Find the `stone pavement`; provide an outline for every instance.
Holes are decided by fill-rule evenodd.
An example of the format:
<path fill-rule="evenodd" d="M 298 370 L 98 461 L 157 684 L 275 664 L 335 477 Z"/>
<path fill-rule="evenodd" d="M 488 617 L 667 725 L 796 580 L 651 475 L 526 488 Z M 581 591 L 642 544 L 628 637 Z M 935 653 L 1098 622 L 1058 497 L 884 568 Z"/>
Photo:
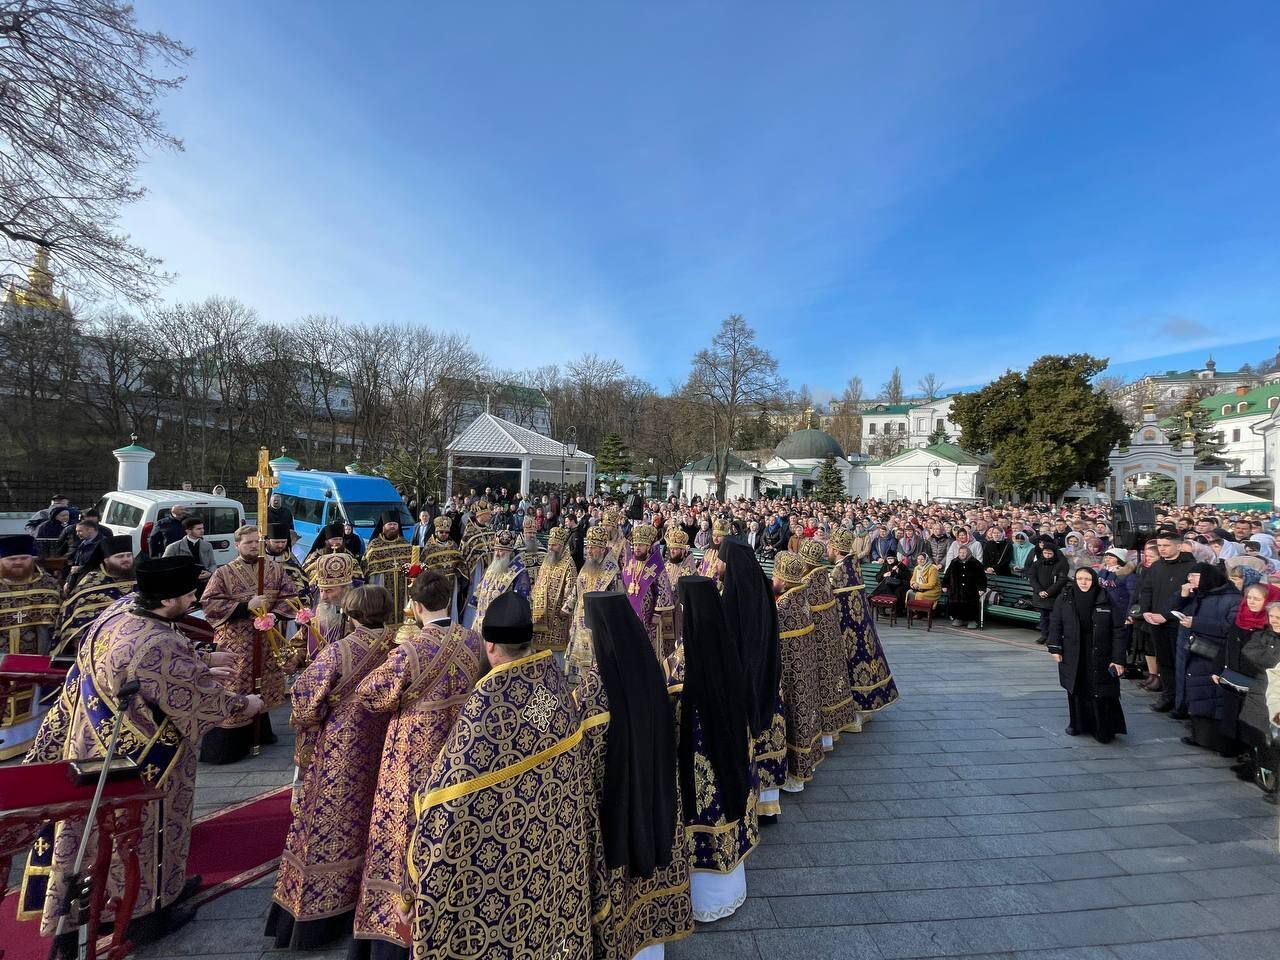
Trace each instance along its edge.
<path fill-rule="evenodd" d="M 706 926 L 666 951 L 670 959 L 802 957 L 806 960 L 997 956 L 1041 960 L 1240 960 L 1280 958 L 1280 856 L 1277 852 L 1277 816 L 1255 787 L 1234 779 L 1224 760 L 1181 744 L 1182 725 L 1147 710 L 1149 699 L 1125 683 L 1124 703 L 1131 733 L 1110 745 L 1065 736 L 1066 706 L 1052 661 L 1026 630 L 961 631 L 898 627 L 881 631 L 903 698 L 857 734 L 842 739 L 802 795 L 785 795 L 783 816 L 748 862 L 748 902 L 731 918 Z M 267 960 L 289 955 L 268 949 L 261 934 L 273 876 L 206 906 L 192 925 L 141 954 L 150 957 L 200 957 L 209 960 Z M 256 761 L 223 771 L 202 767 L 197 795 L 204 810 L 288 781 L 286 743 Z M 312 960 L 345 958 L 345 944 L 327 952 L 297 955 Z"/>

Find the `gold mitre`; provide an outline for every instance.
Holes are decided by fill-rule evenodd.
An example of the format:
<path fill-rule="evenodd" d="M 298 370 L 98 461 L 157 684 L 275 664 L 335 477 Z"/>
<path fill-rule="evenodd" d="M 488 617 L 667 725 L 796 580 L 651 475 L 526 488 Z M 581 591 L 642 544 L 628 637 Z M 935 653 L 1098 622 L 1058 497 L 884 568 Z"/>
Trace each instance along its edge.
<path fill-rule="evenodd" d="M 776 555 L 774 565 L 774 574 L 785 583 L 795 585 L 801 584 L 808 567 L 804 560 L 799 554 L 789 551 L 784 551 Z"/>
<path fill-rule="evenodd" d="M 351 585 L 353 579 L 354 565 L 354 560 L 348 553 L 340 553 L 326 554 L 319 558 L 316 569 L 316 585 L 320 588 L 331 588 Z"/>
<path fill-rule="evenodd" d="M 586 534 L 586 546 L 593 546 L 608 547 L 610 540 L 610 536 L 603 524 L 591 527 Z"/>
<path fill-rule="evenodd" d="M 640 524 L 632 528 L 631 534 L 631 538 L 633 545 L 640 546 L 651 546 L 658 540 L 658 531 L 652 524 Z"/>
<path fill-rule="evenodd" d="M 809 538 L 802 541 L 799 549 L 799 553 L 802 559 L 812 566 L 821 566 L 826 558 L 826 545 L 815 538 Z"/>

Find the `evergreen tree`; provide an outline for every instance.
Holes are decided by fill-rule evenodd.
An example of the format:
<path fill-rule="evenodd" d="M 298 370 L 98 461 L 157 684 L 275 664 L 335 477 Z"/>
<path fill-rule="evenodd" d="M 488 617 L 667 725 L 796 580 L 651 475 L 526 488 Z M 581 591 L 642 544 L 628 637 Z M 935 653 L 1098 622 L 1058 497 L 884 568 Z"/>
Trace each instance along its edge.
<path fill-rule="evenodd" d="M 631 470 L 631 456 L 618 433 L 610 433 L 603 440 L 597 455 L 596 466 L 601 478 L 613 484 L 617 483 L 622 476 Z"/>
<path fill-rule="evenodd" d="M 1224 463 L 1221 455 L 1225 448 L 1222 431 L 1215 426 L 1211 411 L 1199 402 L 1199 397 L 1192 392 L 1183 399 L 1179 416 L 1179 430 L 1183 433 L 1190 432 L 1194 433 L 1194 447 L 1197 465 L 1212 465 Z"/>
<path fill-rule="evenodd" d="M 929 445 L 949 442 L 949 437 L 941 422 L 936 424 L 934 429 L 927 441 Z"/>
<path fill-rule="evenodd" d="M 843 478 L 835 463 L 834 455 L 829 455 L 820 467 L 816 486 L 813 497 L 823 503 L 830 505 L 844 498 L 846 494 Z"/>
<path fill-rule="evenodd" d="M 1027 496 L 1041 490 L 1056 496 L 1075 483 L 1095 483 L 1107 475 L 1109 451 L 1128 432 L 1125 423 L 1103 392 L 1095 387 L 1091 380 L 1107 367 L 1107 361 L 1084 354 L 1042 356 L 1024 372 L 1009 371 L 979 391 L 956 397 L 950 418 L 961 431 L 961 445 L 975 453 L 989 453 L 994 461 L 988 480 L 993 487 Z"/>

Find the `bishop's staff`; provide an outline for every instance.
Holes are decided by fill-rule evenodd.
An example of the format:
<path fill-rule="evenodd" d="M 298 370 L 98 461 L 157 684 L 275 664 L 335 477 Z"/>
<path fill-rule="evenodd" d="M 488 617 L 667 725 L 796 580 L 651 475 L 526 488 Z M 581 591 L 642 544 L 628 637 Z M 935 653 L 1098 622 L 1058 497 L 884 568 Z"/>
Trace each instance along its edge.
<path fill-rule="evenodd" d="M 268 503 L 271 490 L 279 484 L 279 479 L 271 472 L 269 449 L 260 446 L 258 458 L 258 470 L 256 474 L 247 478 L 248 489 L 256 489 L 258 494 L 257 525 L 264 535 L 267 528 Z M 253 692 L 261 697 L 264 666 L 264 651 L 267 631 L 255 628 L 252 662 L 252 674 Z M 260 754 L 262 737 L 263 711 L 254 716 L 251 754 L 255 756 Z M 265 596 L 265 548 L 260 548 L 257 563 L 257 596 Z M 257 618 L 269 611 L 269 604 L 267 610 L 252 611 Z"/>

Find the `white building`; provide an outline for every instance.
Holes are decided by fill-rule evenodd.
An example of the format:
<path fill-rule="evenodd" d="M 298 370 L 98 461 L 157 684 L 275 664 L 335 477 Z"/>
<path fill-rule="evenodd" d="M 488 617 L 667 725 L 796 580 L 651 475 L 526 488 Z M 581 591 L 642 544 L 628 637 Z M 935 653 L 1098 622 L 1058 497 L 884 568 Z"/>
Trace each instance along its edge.
<path fill-rule="evenodd" d="M 855 471 L 839 444 L 830 434 L 818 429 L 799 429 L 785 437 L 762 467 L 764 489 L 778 490 L 785 496 L 807 496 L 817 486 L 820 468 L 830 456 L 844 481 L 845 490 L 852 496 L 853 484 L 851 479 Z"/>
<path fill-rule="evenodd" d="M 921 501 L 945 499 L 977 499 L 985 496 L 988 459 L 971 454 L 952 443 L 939 443 L 906 450 L 881 462 L 855 468 L 856 472 L 866 473 L 866 497 L 882 500 L 907 499 Z"/>
<path fill-rule="evenodd" d="M 1263 448 L 1263 468 L 1261 473 L 1272 481 L 1272 501 L 1280 501 L 1280 405 L 1273 408 L 1269 414 L 1250 429 L 1260 438 Z"/>
<path fill-rule="evenodd" d="M 694 497 L 715 497 L 717 492 L 716 473 L 716 461 L 714 455 L 708 455 L 685 465 L 672 479 L 672 485 L 678 483 L 680 495 L 690 500 Z M 761 471 L 729 451 L 726 480 L 725 499 L 735 499 L 739 497 L 755 498 L 761 489 Z"/>
<path fill-rule="evenodd" d="M 1243 387 L 1253 387 L 1258 381 L 1258 375 L 1239 371 L 1218 371 L 1215 363 L 1210 357 L 1202 368 L 1182 371 L 1170 370 L 1160 374 L 1147 375 L 1117 390 L 1114 396 L 1131 418 L 1135 418 L 1142 405 L 1151 403 L 1161 407 L 1181 399 L 1192 393 L 1212 392 L 1217 394 Z"/>
<path fill-rule="evenodd" d="M 1230 392 L 1216 394 L 1201 400 L 1200 405 L 1209 410 L 1215 428 L 1221 431 L 1222 459 L 1233 465 L 1233 474 L 1257 477 L 1267 474 L 1267 461 L 1263 434 L 1255 429 L 1271 418 L 1280 405 L 1280 380 L 1253 389 L 1241 386 Z"/>
<path fill-rule="evenodd" d="M 862 421 L 862 451 L 870 453 L 882 447 L 886 436 L 902 448 L 917 448 L 927 445 L 936 428 L 941 428 L 952 443 L 960 438 L 960 429 L 951 419 L 951 409 L 955 396 L 950 396 L 930 401 L 915 401 L 899 404 L 874 403 L 864 406 L 860 413 Z"/>

